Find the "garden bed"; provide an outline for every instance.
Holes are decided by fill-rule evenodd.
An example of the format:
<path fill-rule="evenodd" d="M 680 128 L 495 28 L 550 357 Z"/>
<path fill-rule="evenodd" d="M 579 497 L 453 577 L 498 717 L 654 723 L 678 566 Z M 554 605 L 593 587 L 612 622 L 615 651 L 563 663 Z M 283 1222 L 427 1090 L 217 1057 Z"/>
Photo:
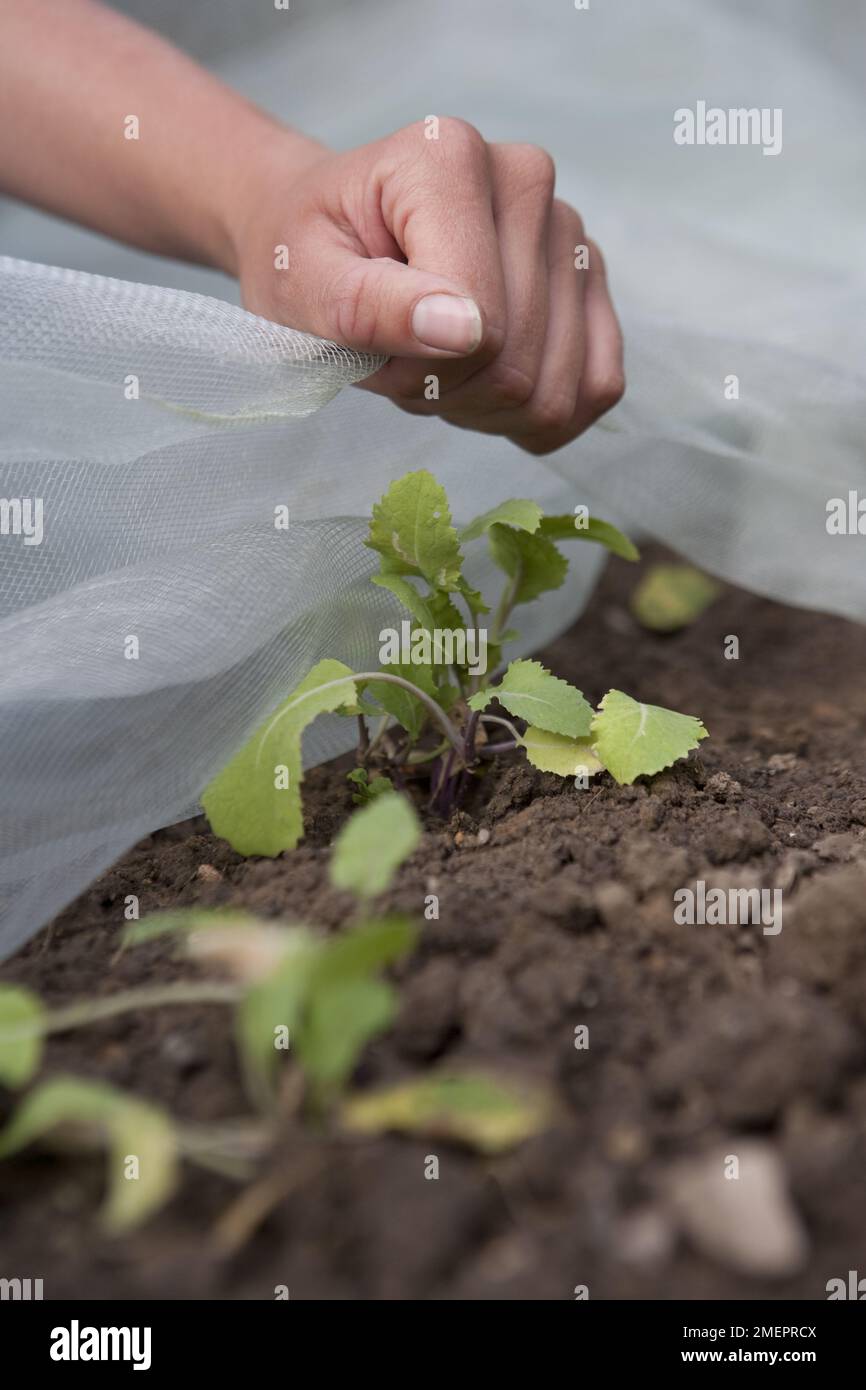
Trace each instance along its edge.
<path fill-rule="evenodd" d="M 827 1282 L 866 1265 L 866 631 L 838 619 L 785 608 L 730 588 L 687 631 L 665 638 L 641 630 L 627 610 L 636 570 L 613 562 L 587 615 L 540 657 L 596 701 L 610 686 L 703 718 L 711 736 L 688 761 L 630 787 L 617 787 L 606 773 L 582 790 L 509 754 L 447 825 L 433 822 L 384 901 L 421 920 L 428 896 L 439 898 L 439 920 L 424 920 L 419 948 L 395 970 L 402 1005 L 393 1030 L 368 1048 L 354 1080 L 357 1087 L 417 1074 L 441 1061 L 475 1064 L 550 1087 L 557 1103 L 551 1126 L 509 1154 L 491 1159 L 430 1139 L 349 1137 L 289 1116 L 259 1219 L 223 1219 L 239 1194 L 229 1179 L 190 1171 L 173 1202 L 139 1232 L 109 1241 L 94 1226 L 105 1163 L 27 1153 L 1 1165 L 2 1276 L 43 1277 L 46 1298 L 272 1298 L 278 1285 L 298 1299 L 572 1298 L 585 1285 L 591 1298 L 825 1298 Z M 244 860 L 197 821 L 156 833 L 138 846 L 0 971 L 0 978 L 35 990 L 51 1005 L 190 974 L 167 940 L 118 953 L 126 895 L 138 895 L 142 912 L 193 904 L 238 906 L 261 914 L 341 926 L 347 900 L 327 882 L 328 845 L 352 809 L 346 759 L 310 773 L 305 785 L 306 838 L 297 850 L 275 860 Z M 48 1041 L 45 1069 L 99 1078 L 161 1102 L 185 1120 L 216 1121 L 247 1112 L 228 1017 L 217 1005 L 127 1015 Z M 773 937 L 756 925 L 677 925 L 672 894 L 700 879 L 714 886 L 781 888 L 784 928 Z M 765 1189 L 727 1182 L 721 1167 L 730 1154 L 765 1174 Z M 706 1217 L 717 1198 L 730 1234 L 726 1240 Z M 725 659 L 725 637 L 739 636 L 739 660 Z M 424 1177 L 429 1154 L 439 1158 L 439 1179 Z M 589 1047 L 574 1046 L 585 1025 Z"/>

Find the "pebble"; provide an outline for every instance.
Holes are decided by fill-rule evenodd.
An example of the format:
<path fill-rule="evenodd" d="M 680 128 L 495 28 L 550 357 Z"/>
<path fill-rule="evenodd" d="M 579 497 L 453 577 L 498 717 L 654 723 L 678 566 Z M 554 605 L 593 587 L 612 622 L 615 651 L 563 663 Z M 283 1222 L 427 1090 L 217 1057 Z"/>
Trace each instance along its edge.
<path fill-rule="evenodd" d="M 770 1279 L 791 1276 L 805 1265 L 809 1246 L 802 1222 L 789 1197 L 783 1165 L 771 1144 L 732 1137 L 726 1146 L 698 1158 L 675 1163 L 667 1171 L 663 1184 L 669 1205 L 685 1234 L 699 1251 L 724 1266 L 754 1278 Z M 739 1178 L 728 1178 L 729 1155 L 739 1159 Z"/>

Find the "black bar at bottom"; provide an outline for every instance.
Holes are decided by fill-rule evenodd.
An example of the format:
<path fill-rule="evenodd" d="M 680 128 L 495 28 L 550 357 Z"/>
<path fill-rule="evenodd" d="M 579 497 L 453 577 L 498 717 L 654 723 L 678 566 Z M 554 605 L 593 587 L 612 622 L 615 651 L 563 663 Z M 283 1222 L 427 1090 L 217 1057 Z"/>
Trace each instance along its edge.
<path fill-rule="evenodd" d="M 302 1356 L 313 1374 L 320 1355 L 322 1370 L 333 1375 L 335 1351 L 342 1347 L 353 1370 L 363 1374 L 365 1356 L 374 1355 L 369 1367 L 415 1376 L 420 1348 L 425 1381 L 440 1363 L 445 1374 L 453 1373 L 464 1357 L 442 1333 L 443 1310 L 428 1309 L 429 1329 L 407 1365 L 397 1343 L 369 1342 L 369 1329 L 346 1304 L 327 1304 L 324 1341 L 315 1335 L 322 1307 L 308 1302 L 23 1302 L 0 1301 L 0 1342 L 5 1366 L 69 1381 L 69 1377 L 111 1375 L 161 1376 L 167 1372 L 215 1373 L 222 1381 L 242 1373 L 247 1381 L 281 1370 L 291 1376 Z M 544 1329 L 545 1338 L 560 1332 L 574 1372 L 588 1365 L 609 1370 L 666 1371 L 675 1367 L 806 1366 L 826 1374 L 858 1364 L 864 1329 L 863 1311 L 842 1302 L 766 1302 L 694 1303 L 574 1301 L 567 1314 L 563 1309 Z M 461 1330 L 484 1333 L 473 1345 L 488 1379 L 491 1365 L 515 1352 L 515 1309 L 509 1304 L 507 1327 L 486 1326 L 487 1313 Z M 384 1324 L 378 1336 L 390 1338 L 394 1333 Z M 538 1329 L 533 1319 L 526 1332 Z M 545 1341 L 545 1361 L 551 1352 Z"/>

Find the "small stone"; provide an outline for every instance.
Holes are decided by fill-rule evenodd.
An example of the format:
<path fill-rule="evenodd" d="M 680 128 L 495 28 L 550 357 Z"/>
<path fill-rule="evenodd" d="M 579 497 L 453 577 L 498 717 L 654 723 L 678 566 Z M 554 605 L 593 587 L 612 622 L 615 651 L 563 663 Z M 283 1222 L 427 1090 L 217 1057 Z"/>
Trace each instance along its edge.
<path fill-rule="evenodd" d="M 198 866 L 196 873 L 198 878 L 206 882 L 218 882 L 222 881 L 223 875 L 216 867 L 207 863 L 205 863 Z"/>
<path fill-rule="evenodd" d="M 488 828 L 484 827 L 477 832 L 476 842 L 479 846 L 483 846 L 489 842 L 491 838 L 491 832 Z"/>
<path fill-rule="evenodd" d="M 700 1158 L 675 1163 L 667 1172 L 664 1186 L 670 1206 L 682 1228 L 697 1249 L 720 1264 L 754 1278 L 774 1279 L 794 1274 L 805 1265 L 809 1246 L 802 1222 L 789 1197 L 783 1166 L 774 1149 L 767 1143 L 731 1137 L 727 1145 Z M 738 1161 L 739 1177 L 728 1176 L 733 1168 L 733 1159 Z"/>
<path fill-rule="evenodd" d="M 594 891 L 595 905 L 600 916 L 605 925 L 613 929 L 629 925 L 634 916 L 635 906 L 633 897 L 621 883 L 610 879 L 599 884 Z"/>

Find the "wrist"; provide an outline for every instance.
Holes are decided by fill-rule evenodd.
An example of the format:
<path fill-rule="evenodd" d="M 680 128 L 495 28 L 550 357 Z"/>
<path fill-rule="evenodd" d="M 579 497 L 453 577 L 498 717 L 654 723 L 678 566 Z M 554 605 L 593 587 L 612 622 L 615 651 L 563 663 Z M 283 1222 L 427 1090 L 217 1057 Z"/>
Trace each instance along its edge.
<path fill-rule="evenodd" d="M 266 117 L 236 135 L 230 155 L 224 164 L 215 202 L 210 254 L 211 262 L 226 273 L 236 278 L 240 277 L 245 248 L 260 239 L 255 235 L 256 224 L 272 201 L 275 189 L 279 189 L 289 203 L 292 184 L 309 168 L 331 154 L 326 146 Z"/>

